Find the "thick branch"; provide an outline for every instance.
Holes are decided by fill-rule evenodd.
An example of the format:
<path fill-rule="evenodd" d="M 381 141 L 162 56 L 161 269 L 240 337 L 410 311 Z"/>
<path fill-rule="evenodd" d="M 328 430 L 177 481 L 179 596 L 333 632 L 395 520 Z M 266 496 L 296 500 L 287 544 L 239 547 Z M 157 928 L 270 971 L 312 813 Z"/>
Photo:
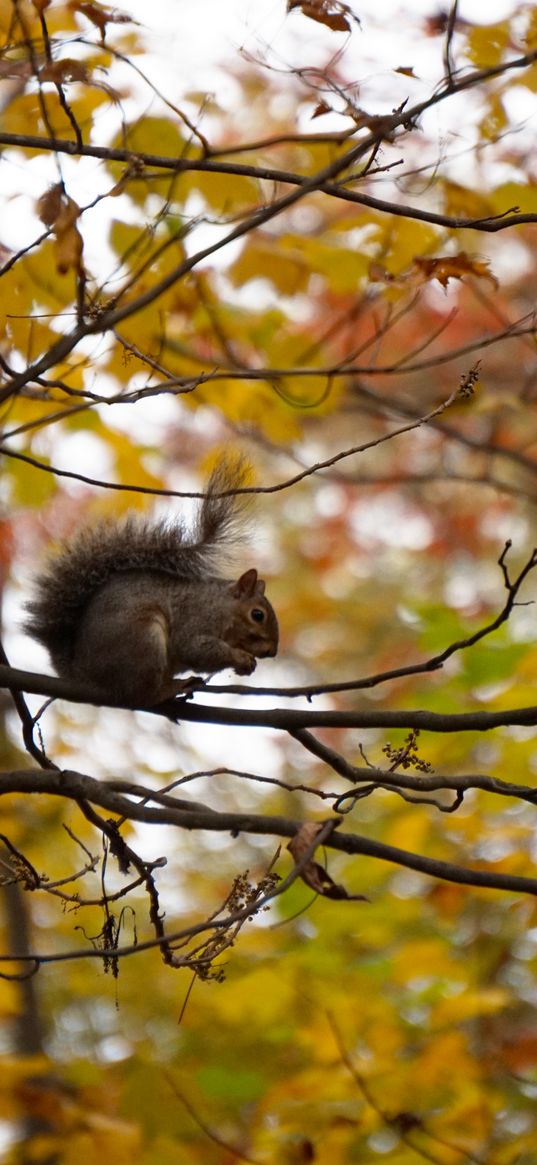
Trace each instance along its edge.
<path fill-rule="evenodd" d="M 96 803 L 110 811 L 131 819 L 153 824 L 173 825 L 181 828 L 235 833 L 242 832 L 293 838 L 303 823 L 299 820 L 251 813 L 222 813 L 209 809 L 175 810 L 170 806 L 138 804 L 109 788 L 106 784 L 86 775 L 70 771 L 45 770 L 23 771 L 4 773 L 0 780 L 0 791 L 4 793 L 42 793 L 61 796 L 76 801 L 82 799 Z M 513 875 L 468 869 L 452 863 L 419 855 L 357 835 L 342 833 L 336 830 L 326 839 L 325 846 L 347 853 L 372 857 L 402 866 L 430 876 L 455 883 L 537 895 L 537 880 Z"/>
<path fill-rule="evenodd" d="M 414 728 L 433 732 L 448 733 L 472 731 L 485 732 L 501 726 L 519 725 L 532 727 L 537 725 L 537 706 L 508 709 L 492 712 L 479 711 L 464 713 L 442 714 L 425 710 L 381 711 L 374 709 L 350 711 L 320 710 L 316 711 L 278 708 L 252 711 L 240 708 L 224 708 L 195 703 L 181 697 L 156 707 L 141 710 L 164 716 L 177 723 L 183 721 L 245 727 L 262 727 L 288 731 L 304 728 L 325 727 L 348 729 L 356 728 L 407 729 Z M 0 666 L 0 688 L 8 688 L 33 694 L 65 699 L 71 702 L 92 704 L 98 706 L 117 706 L 98 697 L 93 689 L 58 678 Z"/>

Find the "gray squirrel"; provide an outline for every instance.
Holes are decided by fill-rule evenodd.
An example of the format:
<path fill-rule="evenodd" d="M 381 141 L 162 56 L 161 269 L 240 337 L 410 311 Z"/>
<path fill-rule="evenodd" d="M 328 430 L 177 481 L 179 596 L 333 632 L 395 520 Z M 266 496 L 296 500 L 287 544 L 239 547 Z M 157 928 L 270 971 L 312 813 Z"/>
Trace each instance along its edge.
<path fill-rule="evenodd" d="M 278 644 L 277 616 L 264 593 L 266 584 L 252 567 L 232 582 L 221 575 L 222 561 L 239 534 L 240 498 L 219 495 L 243 485 L 248 463 L 222 459 L 212 474 L 190 538 L 181 522 L 153 521 L 132 516 L 122 523 L 104 522 L 81 530 L 54 555 L 34 582 L 34 596 L 26 605 L 28 616 L 24 629 L 47 648 L 58 676 L 89 684 L 103 701 L 134 707 L 150 707 L 188 689 L 188 683 L 173 677 L 188 670 L 209 674 L 231 667 L 239 676 L 253 673 L 257 659 L 276 655 Z"/>

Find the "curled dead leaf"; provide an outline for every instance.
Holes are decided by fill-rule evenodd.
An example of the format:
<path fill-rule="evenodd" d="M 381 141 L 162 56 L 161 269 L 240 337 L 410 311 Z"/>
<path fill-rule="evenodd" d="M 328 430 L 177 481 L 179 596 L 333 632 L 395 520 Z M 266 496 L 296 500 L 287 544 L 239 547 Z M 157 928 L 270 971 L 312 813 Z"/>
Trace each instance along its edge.
<path fill-rule="evenodd" d="M 63 193 L 63 188 L 62 184 L 57 184 L 48 188 L 42 196 L 37 200 L 37 212 L 40 219 L 46 226 L 52 226 L 55 222 L 60 211 Z"/>
<path fill-rule="evenodd" d="M 320 101 L 316 106 L 311 116 L 312 120 L 318 117 L 328 113 L 333 112 L 330 106 L 324 101 Z"/>
<path fill-rule="evenodd" d="M 498 281 L 490 269 L 487 259 L 479 259 L 462 251 L 452 256 L 442 256 L 435 258 L 414 258 L 414 264 L 423 275 L 425 280 L 437 279 L 443 287 L 447 287 L 449 279 L 462 279 L 464 275 L 472 275 L 478 278 L 489 280 L 496 289 L 499 285 Z"/>
<path fill-rule="evenodd" d="M 360 23 L 357 17 L 353 15 L 348 5 L 338 0 L 287 0 L 287 12 L 298 8 L 306 17 L 324 25 L 334 31 L 351 32 L 351 22 Z"/>
<path fill-rule="evenodd" d="M 318 894 L 331 899 L 369 901 L 364 895 L 349 894 L 343 886 L 334 882 L 326 869 L 307 855 L 316 841 L 320 834 L 326 835 L 325 824 L 309 822 L 302 825 L 287 846 L 298 867 L 301 879 Z M 333 828 L 338 824 L 338 819 L 334 819 Z"/>
<path fill-rule="evenodd" d="M 137 24 L 129 14 L 120 12 L 116 9 L 109 10 L 104 8 L 97 3 L 85 2 L 85 0 L 70 0 L 69 7 L 72 10 L 80 13 L 93 23 L 99 30 L 103 44 L 106 36 L 107 25 L 111 23 L 128 23 Z"/>
<path fill-rule="evenodd" d="M 39 199 L 37 205 L 38 214 L 42 222 L 53 230 L 56 240 L 56 262 L 58 273 L 65 274 L 72 268 L 80 273 L 83 244 L 83 240 L 76 224 L 81 212 L 79 206 L 71 197 L 67 195 L 62 184 L 58 183 L 47 190 Z"/>

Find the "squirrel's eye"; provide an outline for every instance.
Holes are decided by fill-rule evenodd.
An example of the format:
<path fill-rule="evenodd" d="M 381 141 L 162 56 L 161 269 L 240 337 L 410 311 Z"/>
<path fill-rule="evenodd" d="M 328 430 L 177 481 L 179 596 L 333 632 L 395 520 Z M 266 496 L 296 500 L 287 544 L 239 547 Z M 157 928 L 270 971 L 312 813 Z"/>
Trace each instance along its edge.
<path fill-rule="evenodd" d="M 265 613 L 262 609 L 258 608 L 253 608 L 251 612 L 251 617 L 253 621 L 260 623 L 264 622 L 265 618 Z"/>

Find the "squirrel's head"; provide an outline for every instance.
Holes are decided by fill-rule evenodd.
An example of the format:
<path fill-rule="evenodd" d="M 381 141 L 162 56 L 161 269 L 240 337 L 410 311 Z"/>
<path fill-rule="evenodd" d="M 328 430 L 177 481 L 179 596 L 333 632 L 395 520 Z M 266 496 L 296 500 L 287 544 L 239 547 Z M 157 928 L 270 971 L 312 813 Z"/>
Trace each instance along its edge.
<path fill-rule="evenodd" d="M 231 584 L 230 591 L 237 604 L 233 614 L 232 629 L 235 645 L 258 658 L 272 657 L 277 654 L 279 635 L 278 623 L 273 607 L 265 596 L 265 581 L 259 578 L 256 569 L 250 568 L 237 581 Z"/>

